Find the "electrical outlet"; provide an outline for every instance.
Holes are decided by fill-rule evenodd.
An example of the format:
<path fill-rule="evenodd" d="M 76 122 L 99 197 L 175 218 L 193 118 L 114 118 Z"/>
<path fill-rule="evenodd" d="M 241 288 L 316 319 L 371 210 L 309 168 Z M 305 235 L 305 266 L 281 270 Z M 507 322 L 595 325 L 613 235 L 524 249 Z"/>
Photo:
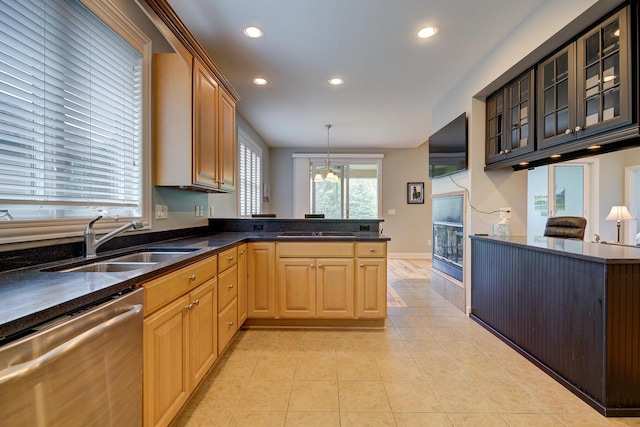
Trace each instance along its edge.
<path fill-rule="evenodd" d="M 167 205 L 155 205 L 155 219 L 167 219 L 168 217 L 168 209 Z"/>
<path fill-rule="evenodd" d="M 428 246 L 431 246 L 432 244 L 432 240 L 428 240 Z"/>
<path fill-rule="evenodd" d="M 213 206 L 209 206 L 209 217 L 213 217 L 214 215 L 214 208 Z"/>
<path fill-rule="evenodd" d="M 509 207 L 501 207 L 500 209 L 499 207 L 500 214 L 500 218 L 504 218 L 509 219 L 511 218 L 511 208 Z"/>
<path fill-rule="evenodd" d="M 203 217 L 204 215 L 204 209 L 203 205 L 195 205 L 195 216 L 198 217 Z"/>
<path fill-rule="evenodd" d="M 396 210 L 394 209 L 388 209 L 388 214 L 390 215 L 394 215 L 396 214 Z"/>

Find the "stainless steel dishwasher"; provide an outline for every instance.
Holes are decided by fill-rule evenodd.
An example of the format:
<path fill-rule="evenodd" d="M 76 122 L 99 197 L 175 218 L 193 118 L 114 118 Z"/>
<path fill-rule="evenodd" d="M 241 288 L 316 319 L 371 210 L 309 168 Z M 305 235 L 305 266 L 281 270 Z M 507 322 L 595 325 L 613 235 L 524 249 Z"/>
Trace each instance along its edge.
<path fill-rule="evenodd" d="M 88 307 L 54 320 L 33 330 L 27 335 L 0 347 L 0 424 L 10 426 L 140 426 L 142 422 L 142 370 L 143 290 L 139 289 L 114 296 Z"/>

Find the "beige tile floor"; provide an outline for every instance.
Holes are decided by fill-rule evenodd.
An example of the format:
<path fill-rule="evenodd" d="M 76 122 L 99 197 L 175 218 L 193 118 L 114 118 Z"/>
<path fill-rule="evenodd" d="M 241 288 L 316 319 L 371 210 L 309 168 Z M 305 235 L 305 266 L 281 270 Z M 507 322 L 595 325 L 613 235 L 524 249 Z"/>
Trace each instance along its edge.
<path fill-rule="evenodd" d="M 515 426 L 640 426 L 640 418 L 605 418 L 463 314 L 429 288 L 427 261 L 389 260 L 389 284 L 404 301 L 408 307 L 389 307 L 387 329 L 382 331 L 332 330 L 245 330 L 239 332 L 229 348 L 174 422 L 174 426 L 301 426 L 305 427 L 360 426 Z"/>

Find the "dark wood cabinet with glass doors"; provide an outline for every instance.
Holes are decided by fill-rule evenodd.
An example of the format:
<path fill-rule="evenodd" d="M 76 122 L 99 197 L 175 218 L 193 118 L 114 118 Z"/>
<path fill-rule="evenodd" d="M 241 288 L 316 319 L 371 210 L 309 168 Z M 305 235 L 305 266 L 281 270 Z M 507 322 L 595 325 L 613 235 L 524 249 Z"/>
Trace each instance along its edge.
<path fill-rule="evenodd" d="M 534 90 L 535 75 L 533 68 L 519 77 L 489 97 L 486 102 L 487 114 L 486 164 L 490 164 L 521 155 L 534 150 L 534 113 L 535 109 Z"/>
<path fill-rule="evenodd" d="M 591 136 L 610 129 L 631 124 L 630 93 L 628 14 L 626 7 L 615 14 L 539 65 L 538 72 L 538 148 L 544 148 Z"/>

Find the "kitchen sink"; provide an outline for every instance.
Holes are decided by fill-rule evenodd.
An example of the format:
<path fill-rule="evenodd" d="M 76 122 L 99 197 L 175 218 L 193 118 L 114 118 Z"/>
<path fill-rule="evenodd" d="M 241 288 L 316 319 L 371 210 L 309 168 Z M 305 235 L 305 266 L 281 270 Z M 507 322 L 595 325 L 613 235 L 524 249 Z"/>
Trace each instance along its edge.
<path fill-rule="evenodd" d="M 109 262 L 136 263 L 155 263 L 164 261 L 191 253 L 188 251 L 172 251 L 174 252 L 166 251 L 162 252 L 156 251 L 142 251 L 110 259 Z"/>
<path fill-rule="evenodd" d="M 351 232 L 326 231 L 325 231 L 319 232 L 284 232 L 278 235 L 278 237 L 355 237 L 355 234 Z"/>
<path fill-rule="evenodd" d="M 59 266 L 43 270 L 43 271 L 54 272 L 120 272 L 131 271 L 139 269 L 188 254 L 200 248 L 181 248 L 177 249 L 159 248 L 157 249 L 149 249 L 122 255 L 115 255 L 110 258 L 97 259 L 92 262 L 77 263 Z"/>
<path fill-rule="evenodd" d="M 148 266 L 156 264 L 155 262 L 96 262 L 93 263 L 66 269 L 56 270 L 62 272 L 123 272 L 136 270 Z"/>

